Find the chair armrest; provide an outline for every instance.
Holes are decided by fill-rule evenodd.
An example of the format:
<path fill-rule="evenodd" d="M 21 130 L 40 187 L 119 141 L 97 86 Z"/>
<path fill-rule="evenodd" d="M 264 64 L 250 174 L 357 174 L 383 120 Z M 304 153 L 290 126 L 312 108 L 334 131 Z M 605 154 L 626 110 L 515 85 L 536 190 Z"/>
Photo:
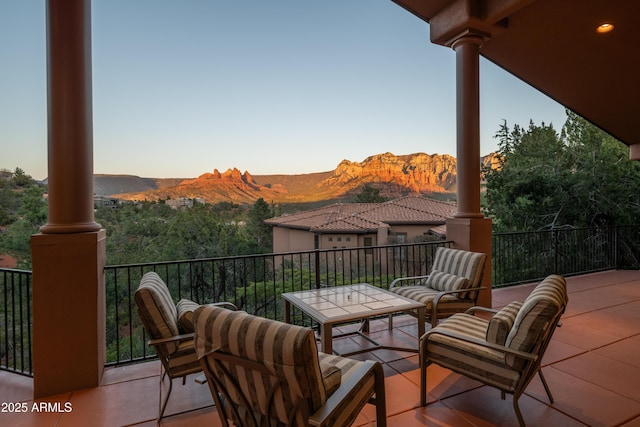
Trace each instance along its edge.
<path fill-rule="evenodd" d="M 487 289 L 486 287 L 478 287 L 474 288 L 468 288 L 456 290 L 446 291 L 442 291 L 437 294 L 434 298 L 432 304 L 432 308 L 431 319 L 437 319 L 438 305 L 441 298 L 446 295 L 453 294 L 471 292 Z M 432 323 L 432 325 L 436 325 Z"/>
<path fill-rule="evenodd" d="M 226 302 L 222 302 L 207 304 L 208 305 L 217 306 L 221 307 L 226 308 L 233 311 L 238 311 L 238 307 L 234 304 L 230 302 L 228 302 L 224 301 Z"/>
<path fill-rule="evenodd" d="M 190 334 L 185 334 L 173 336 L 172 337 L 162 338 L 157 339 L 148 341 L 148 345 L 154 346 L 174 342 L 180 342 L 185 341 L 190 339 L 193 340 L 196 334 L 192 333 L 188 333 Z"/>
<path fill-rule="evenodd" d="M 435 334 L 449 337 L 461 341 L 481 346 L 498 351 L 508 354 L 525 359 L 533 361 L 537 360 L 538 356 L 534 354 L 512 349 L 511 348 L 481 340 L 461 335 L 454 332 L 435 329 L 432 329 L 426 333 L 420 341 L 420 352 L 424 353 L 430 335 L 435 335 Z"/>
<path fill-rule="evenodd" d="M 404 286 L 402 285 L 397 285 L 399 282 L 412 280 L 425 279 L 429 277 L 429 275 L 422 275 L 420 276 L 415 276 L 398 278 L 394 279 L 391 283 L 389 287 L 389 291 L 390 290 L 397 286 Z"/>
<path fill-rule="evenodd" d="M 495 309 L 479 306 L 475 306 L 470 308 L 465 311 L 465 314 L 473 314 L 476 312 L 483 312 L 490 313 L 495 315 L 500 311 Z"/>
<path fill-rule="evenodd" d="M 434 299 L 434 304 L 437 304 L 437 301 L 443 297 L 444 295 L 462 293 L 479 291 L 487 289 L 486 287 L 477 287 L 473 288 L 467 288 L 455 290 L 446 291 L 442 291 L 438 293 Z"/>
<path fill-rule="evenodd" d="M 365 361 L 366 362 L 347 378 L 340 386 L 314 414 L 309 417 L 309 425 L 320 427 L 341 427 L 343 424 L 335 424 L 335 416 L 346 412 L 356 396 L 363 391 L 362 387 L 369 377 L 373 376 L 375 381 L 373 389 L 376 395 L 376 401 L 384 409 L 385 402 L 384 389 L 384 374 L 382 366 L 379 362 Z M 345 427 L 351 425 L 361 408 L 359 408 L 357 412 L 353 415 L 353 419 L 345 425 Z M 386 411 L 384 420 L 377 420 L 379 426 L 386 422 Z"/>

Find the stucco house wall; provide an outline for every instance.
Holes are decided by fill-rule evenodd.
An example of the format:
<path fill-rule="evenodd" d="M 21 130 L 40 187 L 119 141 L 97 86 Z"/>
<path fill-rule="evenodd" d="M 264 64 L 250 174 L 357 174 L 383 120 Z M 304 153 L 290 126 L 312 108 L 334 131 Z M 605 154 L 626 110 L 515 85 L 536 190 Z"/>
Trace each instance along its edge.
<path fill-rule="evenodd" d="M 306 230 L 294 229 L 275 226 L 277 227 L 273 227 L 273 250 L 275 253 L 282 252 L 288 252 L 308 250 L 314 250 L 314 234 Z"/>
<path fill-rule="evenodd" d="M 412 242 L 417 240 L 415 239 L 421 238 L 428 233 L 433 226 L 429 225 L 422 225 L 391 225 L 389 229 L 389 237 L 392 241 L 395 236 L 402 235 L 404 236 L 405 242 Z"/>

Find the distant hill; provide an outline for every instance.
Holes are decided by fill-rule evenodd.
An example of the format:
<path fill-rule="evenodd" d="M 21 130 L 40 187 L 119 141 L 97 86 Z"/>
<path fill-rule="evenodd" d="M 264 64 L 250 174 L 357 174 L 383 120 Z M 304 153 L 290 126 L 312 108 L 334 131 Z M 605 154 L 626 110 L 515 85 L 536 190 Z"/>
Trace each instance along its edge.
<path fill-rule="evenodd" d="M 201 198 L 210 203 L 226 201 L 237 203 L 252 203 L 260 197 L 268 202 L 285 203 L 300 203 L 353 198 L 365 184 L 380 188 L 382 195 L 393 198 L 411 195 L 448 195 L 455 197 L 457 172 L 456 159 L 448 155 L 418 153 L 397 156 L 390 152 L 367 157 L 363 162 L 342 161 L 333 171 L 294 175 L 252 175 L 234 168 L 221 173 L 216 169 L 211 173 L 205 173 L 196 178 L 160 179 L 121 175 L 95 175 L 94 188 L 97 195 L 116 197 L 128 200 L 157 200 L 183 198 Z M 481 159 L 483 164 L 493 164 L 495 155 L 491 154 Z"/>
<path fill-rule="evenodd" d="M 131 175 L 110 175 L 100 174 L 94 176 L 94 194 L 108 196 L 115 194 L 134 192 L 141 192 L 158 189 L 162 186 L 171 186 L 178 185 L 183 179 L 171 179 L 169 183 L 162 184 L 161 179 L 149 178 L 143 178 Z"/>
<path fill-rule="evenodd" d="M 238 169 L 234 168 L 221 173 L 216 169 L 211 173 L 205 173 L 196 178 L 177 180 L 175 184 L 169 186 L 167 182 L 157 183 L 156 188 L 142 189 L 109 194 L 107 195 L 128 200 L 156 200 L 184 198 L 201 198 L 210 203 L 226 201 L 237 203 L 252 203 L 261 198 L 270 202 L 287 202 L 291 203 L 323 200 L 334 197 L 334 191 L 316 191 L 317 186 L 334 172 L 326 172 L 295 175 L 261 175 L 253 176 L 248 172 L 241 173 Z"/>

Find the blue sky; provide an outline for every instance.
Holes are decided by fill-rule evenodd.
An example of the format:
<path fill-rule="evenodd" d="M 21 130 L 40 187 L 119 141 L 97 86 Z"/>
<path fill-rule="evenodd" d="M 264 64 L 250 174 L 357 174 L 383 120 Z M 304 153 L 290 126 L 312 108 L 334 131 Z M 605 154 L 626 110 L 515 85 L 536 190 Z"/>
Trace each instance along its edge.
<path fill-rule="evenodd" d="M 341 160 L 361 161 L 371 155 L 388 151 L 398 155 L 420 152 L 456 155 L 455 128 L 455 56 L 453 50 L 429 43 L 428 25 L 389 0 L 256 0 L 234 1 L 210 0 L 94 0 L 92 5 L 93 64 L 94 172 L 152 177 L 194 177 L 217 168 L 221 171 L 234 167 L 255 174 L 298 174 L 333 170 Z M 45 0 L 0 0 L 0 55 L 3 65 L 0 74 L 0 168 L 12 170 L 19 166 L 38 180 L 47 177 L 46 45 Z M 529 121 L 551 123 L 559 130 L 565 122 L 564 107 L 487 61 L 481 59 L 481 154 L 496 150 L 495 134 L 504 118 L 509 125 L 528 126 Z"/>

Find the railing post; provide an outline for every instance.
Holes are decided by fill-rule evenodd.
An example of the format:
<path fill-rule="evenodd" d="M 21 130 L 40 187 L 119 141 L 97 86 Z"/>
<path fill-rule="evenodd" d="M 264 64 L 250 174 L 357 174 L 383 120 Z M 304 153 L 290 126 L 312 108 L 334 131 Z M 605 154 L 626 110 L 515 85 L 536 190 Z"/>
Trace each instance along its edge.
<path fill-rule="evenodd" d="M 320 260 L 320 253 L 318 249 L 316 249 L 315 252 L 315 279 L 316 289 L 320 289 Z"/>
<path fill-rule="evenodd" d="M 558 251 L 558 236 L 557 231 L 556 229 L 552 229 L 552 236 L 554 252 L 554 273 L 558 274 L 559 273 L 558 268 L 558 256 L 559 258 Z"/>
<path fill-rule="evenodd" d="M 613 263 L 616 269 L 619 269 L 620 265 L 619 266 L 618 249 L 618 232 L 619 228 L 617 225 L 613 227 L 612 245 L 613 247 Z"/>

